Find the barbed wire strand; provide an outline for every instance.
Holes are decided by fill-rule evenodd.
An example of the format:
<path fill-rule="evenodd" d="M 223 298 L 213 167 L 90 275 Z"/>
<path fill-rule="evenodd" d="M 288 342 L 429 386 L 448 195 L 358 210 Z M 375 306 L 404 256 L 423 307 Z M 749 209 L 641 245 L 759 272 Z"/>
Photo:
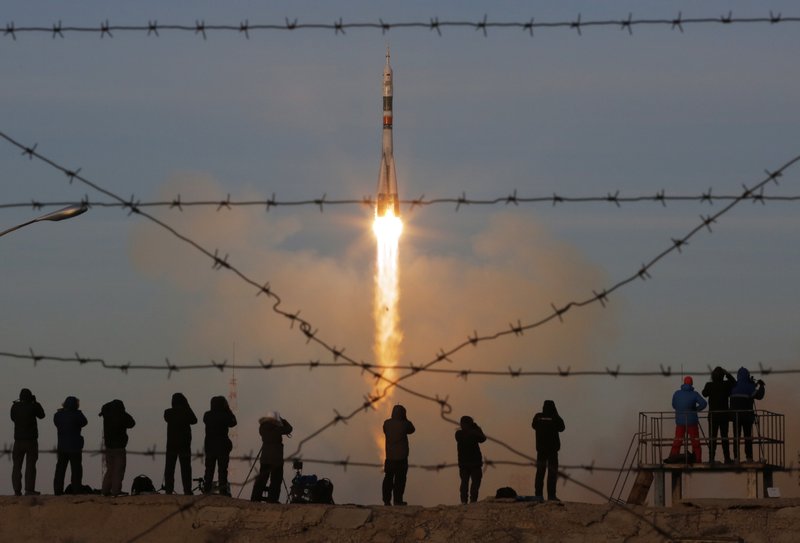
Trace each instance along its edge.
<path fill-rule="evenodd" d="M 436 206 L 446 204 L 455 205 L 454 210 L 459 212 L 462 207 L 479 206 L 534 204 L 549 204 L 554 207 L 559 204 L 582 203 L 598 203 L 611 204 L 620 209 L 621 204 L 638 203 L 658 203 L 665 207 L 668 202 L 696 202 L 701 203 L 728 202 L 736 200 L 742 195 L 715 195 L 710 187 L 708 192 L 692 195 L 669 195 L 663 190 L 653 195 L 642 195 L 624 196 L 617 191 L 598 196 L 564 196 L 555 193 L 551 195 L 526 197 L 518 195 L 516 190 L 507 195 L 490 198 L 468 198 L 465 191 L 459 197 L 426 198 L 424 194 L 418 198 L 398 200 L 410 211 L 417 207 Z M 320 212 L 324 212 L 325 206 L 349 206 L 356 205 L 374 209 L 376 201 L 370 196 L 360 198 L 329 199 L 326 192 L 320 197 L 295 200 L 278 200 L 274 193 L 267 199 L 232 199 L 229 193 L 225 199 L 211 200 L 183 200 L 180 194 L 171 200 L 140 201 L 135 204 L 140 208 L 157 207 L 180 211 L 185 208 L 202 207 L 211 207 L 218 211 L 249 207 L 264 207 L 267 211 L 280 207 L 318 207 Z M 50 207 L 63 207 L 71 205 L 82 205 L 86 207 L 113 208 L 128 207 L 128 202 L 119 202 L 90 200 L 88 195 L 79 201 L 43 201 L 32 199 L 28 202 L 15 202 L 0 204 L 0 209 L 30 208 L 35 211 Z M 784 196 L 767 196 L 761 190 L 745 199 L 754 203 L 779 202 L 800 202 L 800 195 Z"/>
<path fill-rule="evenodd" d="M 570 366 L 547 370 L 534 370 L 509 367 L 503 370 L 473 369 L 453 369 L 417 366 L 412 364 L 385 365 L 362 362 L 357 365 L 340 362 L 324 362 L 320 360 L 312 360 L 301 362 L 265 362 L 260 358 L 257 363 L 236 363 L 235 370 L 255 370 L 264 371 L 284 369 L 305 369 L 312 371 L 318 368 L 343 368 L 359 370 L 363 373 L 368 368 L 376 371 L 401 370 L 450 375 L 466 380 L 470 377 L 507 377 L 511 378 L 528 377 L 633 377 L 673 377 L 673 367 L 660 365 L 658 370 L 623 370 L 620 364 L 612 368 L 607 367 L 597 370 L 575 370 Z M 184 364 L 175 364 L 165 357 L 163 364 L 112 363 L 103 358 L 83 356 L 77 353 L 72 356 L 42 355 L 30 348 L 28 353 L 16 353 L 0 351 L 0 358 L 6 358 L 29 361 L 36 366 L 40 362 L 49 362 L 84 365 L 90 364 L 99 365 L 104 369 L 126 372 L 141 370 L 145 371 L 170 372 L 208 370 L 228 371 L 233 369 L 226 359 L 219 362 L 212 360 L 208 363 Z M 752 370 L 751 375 L 789 375 L 800 374 L 800 367 L 782 367 L 766 366 L 761 362 L 757 362 L 758 370 Z M 703 368 L 682 368 L 680 373 L 700 375 L 714 371 L 710 364 Z"/>
<path fill-rule="evenodd" d="M 301 22 L 298 18 L 290 19 L 286 17 L 282 23 L 250 23 L 248 18 L 236 24 L 207 23 L 204 19 L 195 19 L 194 24 L 163 24 L 154 19 L 144 24 L 113 25 L 107 19 L 96 25 L 64 25 L 61 20 L 49 25 L 18 26 L 12 21 L 5 24 L 4 36 L 9 36 L 16 41 L 18 34 L 43 34 L 63 38 L 70 33 L 96 34 L 101 38 L 113 38 L 115 33 L 143 33 L 147 37 L 160 37 L 161 33 L 172 32 L 192 33 L 206 40 L 209 33 L 225 32 L 235 33 L 249 40 L 251 33 L 267 31 L 285 31 L 310 30 L 333 31 L 335 35 L 346 35 L 348 30 L 364 29 L 381 30 L 383 35 L 392 30 L 420 29 L 434 31 L 441 37 L 444 29 L 470 29 L 481 32 L 486 38 L 489 30 L 520 30 L 534 37 L 534 29 L 556 29 L 575 30 L 580 37 L 583 29 L 595 27 L 615 27 L 632 35 L 634 26 L 663 26 L 684 33 L 684 26 L 713 25 L 726 25 L 795 23 L 800 22 L 800 17 L 775 14 L 770 10 L 768 16 L 734 17 L 731 10 L 727 15 L 708 17 L 684 17 L 681 11 L 673 18 L 634 18 L 630 11 L 626 18 L 612 19 L 583 19 L 580 13 L 573 20 L 542 21 L 532 17 L 526 20 L 510 21 L 490 21 L 487 13 L 477 21 L 440 19 L 433 16 L 426 20 L 390 22 L 380 18 L 376 21 L 346 22 L 342 16 L 332 22 Z"/>

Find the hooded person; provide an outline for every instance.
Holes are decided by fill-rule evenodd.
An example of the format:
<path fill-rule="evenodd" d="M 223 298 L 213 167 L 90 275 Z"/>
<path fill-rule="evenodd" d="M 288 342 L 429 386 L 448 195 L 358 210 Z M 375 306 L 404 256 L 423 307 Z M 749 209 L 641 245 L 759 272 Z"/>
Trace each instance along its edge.
<path fill-rule="evenodd" d="M 382 485 L 382 497 L 384 505 L 391 505 L 393 499 L 394 505 L 407 505 L 403 499 L 406 483 L 408 468 L 409 445 L 408 436 L 415 432 L 415 427 L 407 418 L 406 408 L 398 404 L 392 408 L 391 418 L 384 421 L 383 432 L 385 436 L 385 450 L 384 477 Z"/>
<path fill-rule="evenodd" d="M 82 451 L 84 444 L 84 440 L 81 434 L 81 429 L 89 423 L 79 408 L 79 399 L 73 396 L 69 396 L 64 401 L 61 408 L 54 414 L 53 420 L 57 430 L 57 460 L 54 477 L 54 495 L 60 495 L 64 494 L 64 480 L 68 463 L 71 470 L 71 487 L 74 492 L 79 492 L 82 487 Z"/>
<path fill-rule="evenodd" d="M 167 424 L 167 436 L 164 478 L 164 489 L 167 494 L 174 494 L 174 481 L 176 463 L 180 460 L 181 477 L 184 495 L 192 495 L 191 444 L 192 435 L 190 426 L 196 424 L 198 420 L 190 406 L 186 397 L 181 393 L 174 393 L 171 402 L 172 407 L 165 410 L 164 419 Z"/>
<path fill-rule="evenodd" d="M 473 503 L 477 502 L 479 490 L 482 478 L 482 456 L 479 444 L 486 441 L 486 437 L 482 430 L 470 416 L 462 416 L 460 420 L 460 429 L 455 432 L 455 438 L 457 445 L 457 453 L 460 481 L 460 499 L 462 504 L 466 504 L 469 490 L 469 501 Z"/>
<path fill-rule="evenodd" d="M 116 399 L 103 405 L 99 414 L 103 419 L 104 458 L 106 465 L 106 470 L 103 478 L 101 491 L 104 496 L 116 496 L 122 494 L 122 484 L 126 468 L 126 448 L 128 441 L 127 430 L 135 426 L 135 421 L 131 415 L 127 413 L 123 401 Z"/>
<path fill-rule="evenodd" d="M 557 501 L 556 488 L 558 473 L 558 452 L 561 446 L 559 433 L 565 431 L 565 423 L 558 413 L 554 401 L 545 399 L 541 412 L 535 414 L 531 425 L 535 432 L 537 456 L 535 483 L 535 494 L 538 498 L 543 499 L 543 491 L 545 472 L 547 476 L 547 486 L 548 500 Z"/>
<path fill-rule="evenodd" d="M 702 396 L 707 397 L 709 410 L 708 420 L 709 430 L 709 463 L 715 463 L 716 439 L 717 433 L 721 438 L 721 447 L 724 457 L 724 462 L 729 465 L 731 461 L 728 435 L 729 425 L 729 398 L 736 381 L 731 374 L 718 365 L 711 373 L 711 381 L 707 382 L 702 391 Z"/>
<path fill-rule="evenodd" d="M 753 462 L 752 428 L 755 421 L 754 401 L 763 399 L 765 395 L 765 383 L 761 380 L 755 381 L 746 368 L 742 367 L 738 370 L 736 382 L 731 391 L 730 406 L 734 424 L 734 456 L 737 462 L 740 458 L 739 451 L 739 446 L 742 432 L 744 435 L 744 448 L 747 462 Z"/>
<path fill-rule="evenodd" d="M 19 399 L 13 402 L 10 411 L 10 417 L 14 424 L 14 442 L 12 450 L 12 484 L 15 495 L 20 496 L 22 492 L 22 466 L 25 462 L 25 495 L 36 495 L 41 494 L 35 490 L 36 474 L 36 465 L 38 457 L 38 426 L 37 419 L 42 419 L 46 416 L 43 409 L 29 389 L 23 388 L 20 392 Z"/>
<path fill-rule="evenodd" d="M 675 419 L 676 425 L 674 438 L 669 456 L 664 462 L 673 463 L 685 461 L 685 457 L 680 457 L 680 452 L 686 433 L 691 438 L 692 450 L 694 462 L 702 462 L 701 446 L 699 438 L 698 417 L 696 413 L 706 408 L 707 404 L 706 400 L 693 389 L 693 380 L 691 376 L 686 376 L 680 389 L 673 394 L 672 405 L 675 411 Z"/>
<path fill-rule="evenodd" d="M 233 445 L 228 435 L 229 428 L 237 426 L 237 421 L 224 396 L 216 396 L 210 399 L 210 410 L 205 413 L 203 419 L 205 426 L 205 437 L 204 444 L 205 454 L 204 493 L 210 493 L 212 489 L 214 471 L 216 466 L 218 473 L 219 493 L 230 497 L 230 490 L 228 486 L 228 467 L 230 455 Z"/>
<path fill-rule="evenodd" d="M 283 478 L 284 450 L 282 436 L 292 434 L 293 426 L 276 411 L 274 411 L 259 419 L 259 432 L 262 442 L 260 457 L 260 468 L 259 473 L 254 483 L 251 496 L 251 501 L 262 501 L 263 493 L 269 483 L 268 493 L 266 501 L 272 503 L 279 503 L 281 485 Z"/>

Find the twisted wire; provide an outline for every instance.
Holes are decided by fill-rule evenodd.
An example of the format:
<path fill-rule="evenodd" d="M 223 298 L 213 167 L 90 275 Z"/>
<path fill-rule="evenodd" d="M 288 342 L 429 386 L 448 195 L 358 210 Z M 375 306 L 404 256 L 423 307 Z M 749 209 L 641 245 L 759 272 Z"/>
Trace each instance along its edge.
<path fill-rule="evenodd" d="M 341 362 L 324 362 L 318 359 L 299 362 L 265 362 L 259 358 L 257 363 L 236 363 L 235 370 L 254 370 L 305 369 L 312 371 L 318 368 L 340 368 L 355 369 L 363 372 L 371 369 L 379 372 L 389 370 L 408 370 L 416 373 L 421 372 L 450 375 L 466 380 L 470 377 L 507 377 L 512 379 L 522 377 L 615 377 L 670 377 L 674 375 L 672 367 L 662 365 L 656 370 L 623 370 L 621 365 L 595 370 L 575 370 L 570 366 L 547 370 L 515 368 L 511 367 L 501 370 L 471 369 L 454 369 L 418 366 L 413 364 L 386 365 L 361 362 L 356 364 Z M 154 364 L 114 363 L 98 357 L 84 356 L 77 353 L 71 356 L 48 355 L 37 353 L 31 347 L 27 353 L 0 351 L 0 358 L 6 358 L 29 361 L 36 366 L 40 362 L 52 362 L 64 364 L 97 365 L 104 369 L 120 371 L 126 373 L 139 370 L 144 371 L 171 372 L 206 370 L 216 370 L 220 371 L 233 370 L 234 366 L 225 359 L 220 362 L 212 360 L 208 363 L 176 364 L 165 358 L 163 364 Z M 800 374 L 800 367 L 782 367 L 764 366 L 763 362 L 757 362 L 758 369 L 750 373 L 754 375 L 789 375 Z M 698 375 L 705 373 L 711 374 L 713 369 L 709 364 L 704 368 L 682 368 L 679 372 Z"/>
<path fill-rule="evenodd" d="M 621 204 L 636 203 L 658 203 L 665 207 L 669 202 L 695 202 L 700 203 L 729 202 L 739 199 L 742 195 L 715 195 L 710 187 L 706 193 L 682 195 L 669 195 L 663 190 L 651 195 L 641 195 L 623 196 L 618 190 L 597 196 L 567 196 L 556 194 L 545 196 L 520 197 L 515 189 L 511 194 L 488 198 L 468 198 L 465 191 L 456 197 L 427 198 L 423 194 L 419 198 L 398 200 L 411 212 L 417 207 L 439 206 L 445 204 L 454 205 L 454 211 L 460 211 L 461 207 L 532 204 L 549 204 L 554 207 L 559 204 L 580 203 L 598 203 L 611 204 L 620 209 Z M 370 195 L 360 198 L 329 199 L 326 192 L 321 197 L 292 200 L 279 200 L 274 193 L 268 199 L 232 199 L 229 193 L 225 199 L 211 200 L 183 200 L 180 194 L 170 200 L 137 201 L 136 205 L 140 208 L 156 207 L 182 211 L 186 208 L 203 207 L 214 208 L 218 211 L 249 207 L 263 207 L 266 211 L 281 207 L 318 207 L 320 212 L 324 212 L 325 206 L 351 206 L 355 205 L 374 209 L 376 202 Z M 35 211 L 50 207 L 63 207 L 71 205 L 82 205 L 89 208 L 128 208 L 128 202 L 92 200 L 86 196 L 79 201 L 43 201 L 32 199 L 28 202 L 18 202 L 0 203 L 0 209 L 30 208 Z M 745 198 L 755 203 L 800 201 L 800 195 L 770 196 L 758 191 Z"/>
<path fill-rule="evenodd" d="M 209 33 L 235 33 L 249 40 L 251 32 L 312 30 L 317 31 L 333 31 L 335 35 L 346 35 L 348 30 L 366 29 L 379 30 L 384 34 L 392 30 L 426 29 L 442 36 L 444 29 L 455 28 L 471 29 L 482 33 L 484 37 L 488 37 L 488 30 L 520 30 L 534 37 L 534 29 L 554 29 L 575 30 L 580 37 L 584 28 L 601 27 L 614 27 L 633 35 L 633 27 L 650 26 L 667 27 L 684 33 L 684 26 L 763 24 L 795 23 L 800 22 L 800 17 L 771 12 L 766 16 L 734 17 L 732 11 L 718 16 L 686 17 L 679 11 L 677 17 L 643 18 L 634 18 L 631 12 L 626 18 L 612 19 L 583 19 L 580 13 L 573 20 L 543 21 L 532 17 L 526 20 L 490 21 L 487 13 L 479 20 L 450 20 L 431 17 L 427 20 L 385 22 L 381 17 L 376 21 L 345 21 L 342 16 L 332 22 L 300 22 L 299 18 L 290 19 L 286 17 L 282 23 L 251 23 L 248 18 L 236 24 L 207 23 L 204 19 L 195 19 L 194 24 L 171 24 L 159 23 L 156 19 L 148 20 L 147 24 L 112 24 L 106 19 L 95 25 L 64 25 L 61 20 L 49 25 L 18 26 L 12 21 L 5 24 L 4 36 L 9 36 L 16 41 L 18 34 L 43 34 L 63 38 L 70 33 L 96 34 L 100 38 L 113 38 L 115 33 L 134 33 L 143 34 L 147 37 L 158 37 L 163 33 L 171 32 L 192 33 L 206 40 Z"/>

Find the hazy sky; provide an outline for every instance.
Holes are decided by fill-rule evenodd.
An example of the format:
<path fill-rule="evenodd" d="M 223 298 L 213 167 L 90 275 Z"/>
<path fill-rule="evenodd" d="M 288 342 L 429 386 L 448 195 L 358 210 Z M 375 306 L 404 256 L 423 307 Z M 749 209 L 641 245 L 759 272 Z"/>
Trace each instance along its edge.
<path fill-rule="evenodd" d="M 427 29 L 350 29 L 344 36 L 325 30 L 208 33 L 207 40 L 190 32 L 114 33 L 113 39 L 90 34 L 0 36 L 0 130 L 127 199 L 268 199 L 359 198 L 374 194 L 380 157 L 381 79 L 386 44 L 390 44 L 395 78 L 395 155 L 401 198 L 536 196 L 674 195 L 735 194 L 800 153 L 799 25 L 781 24 L 634 27 L 633 35 L 616 27 L 536 30 L 534 37 L 518 29 L 444 29 L 441 37 Z M 0 348 L 2 352 L 101 357 L 112 363 L 194 364 L 235 358 L 237 363 L 329 361 L 332 355 L 308 343 L 252 288 L 151 223 L 117 208 L 95 208 L 71 222 L 36 224 L 0 239 Z M 459 369 L 571 369 L 702 370 L 710 366 L 800 368 L 796 320 L 800 266 L 797 202 L 745 203 L 651 270 L 651 280 L 634 282 L 611 297 L 608 306 L 574 309 L 559 323 L 462 351 L 446 367 Z M 506 330 L 511 321 L 534 322 L 570 300 L 584 299 L 630 275 L 724 203 L 600 203 L 476 207 L 434 206 L 403 210 L 406 228 L 401 244 L 402 362 L 422 363 L 473 334 Z M 370 210 L 360 206 L 312 207 L 152 210 L 154 215 L 276 290 L 288 311 L 300 311 L 325 340 L 358 360 L 372 361 L 373 243 Z M 225 2 L 181 3 L 31 2 L 5 1 L 0 23 L 27 26 L 123 24 L 284 23 L 286 17 L 304 22 L 446 20 L 539 21 L 644 18 L 743 16 L 800 15 L 792 2 L 622 2 L 494 3 L 464 2 Z M 421 374 L 406 382 L 409 387 L 449 398 L 456 416 L 471 414 L 487 433 L 533 455 L 532 415 L 552 398 L 565 419 L 561 464 L 620 465 L 642 410 L 667 410 L 681 376 L 640 378 L 580 377 L 509 378 Z M 129 372 L 1 358 L 0 396 L 8 407 L 23 386 L 33 389 L 48 415 L 39 425 L 42 448 L 56 445 L 52 415 L 67 395 L 77 395 L 88 418 L 87 447 L 100 446 L 100 405 L 120 397 L 136 419 L 128 450 L 164 449 L 166 428 L 161 415 L 174 391 L 184 392 L 200 416 L 213 395 L 228 394 L 229 372 Z M 295 426 L 286 451 L 333 416 L 356 408 L 372 384 L 355 369 L 239 371 L 238 454 L 258 450 L 257 418 L 276 408 Z M 108 199 L 0 141 L 0 203 Z M 375 437 L 386 414 L 383 408 L 329 430 L 303 447 L 305 457 L 382 462 Z M 397 392 L 419 430 L 411 439 L 411 463 L 455 461 L 454 427 L 439 419 L 437 406 Z M 337 502 L 377 503 L 382 475 L 379 470 L 308 465 L 306 471 L 333 479 Z M 767 376 L 767 397 L 758 407 L 787 414 L 787 462 L 797 457 L 798 376 Z M 410 472 L 407 497 L 412 504 L 457 503 L 457 472 Z M 482 497 L 505 485 L 533 494 L 531 469 L 493 469 L 485 476 Z M 718 495 L 722 485 L 743 496 L 745 479 L 695 477 L 685 487 L 691 496 Z M 162 459 L 129 458 L 126 486 L 140 472 L 161 484 Z M 767 189 L 767 195 L 800 196 L 800 165 Z M 0 210 L 0 230 L 43 213 L 24 208 Z M 39 489 L 50 493 L 54 457 L 44 454 L 39 461 Z M 614 477 L 577 471 L 573 475 L 607 493 Z M 86 483 L 100 486 L 100 461 L 86 457 Z M 795 476 L 775 479 L 784 497 L 800 494 Z M 558 490 L 564 499 L 598 500 L 573 484 Z M 483 453 L 494 460 L 519 458 L 489 443 Z M 10 462 L 0 472 L 0 493 L 10 493 Z M 12 422 L 0 418 L 2 442 L 13 442 Z M 249 466 L 238 463 L 231 479 L 242 480 Z M 194 448 L 202 448 L 202 424 L 194 429 Z"/>

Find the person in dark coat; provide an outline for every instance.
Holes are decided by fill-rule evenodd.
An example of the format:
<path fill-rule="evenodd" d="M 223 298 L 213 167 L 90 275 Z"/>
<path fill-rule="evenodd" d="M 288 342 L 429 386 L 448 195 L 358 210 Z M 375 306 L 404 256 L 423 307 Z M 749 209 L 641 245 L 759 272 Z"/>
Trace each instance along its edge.
<path fill-rule="evenodd" d="M 754 401 L 763 399 L 765 395 L 765 383 L 761 380 L 755 381 L 746 368 L 742 367 L 738 370 L 736 383 L 731 391 L 730 406 L 734 420 L 734 456 L 737 462 L 740 460 L 739 445 L 742 432 L 744 436 L 744 448 L 747 462 L 753 462 L 752 428 L 756 418 L 754 410 Z"/>
<path fill-rule="evenodd" d="M 192 437 L 191 426 L 199 422 L 190 406 L 186 397 L 181 393 L 174 393 L 171 401 L 172 407 L 165 410 L 164 419 L 167 423 L 167 437 L 164 479 L 164 489 L 167 494 L 173 494 L 174 490 L 176 461 L 180 461 L 181 478 L 183 489 L 185 495 L 192 495 L 191 442 Z"/>
<path fill-rule="evenodd" d="M 565 431 L 565 423 L 558 413 L 554 401 L 546 399 L 543 404 L 542 412 L 535 414 L 531 425 L 535 432 L 536 438 L 537 462 L 537 469 L 535 479 L 535 495 L 542 500 L 545 474 L 547 471 L 547 486 L 548 500 L 557 501 L 556 488 L 558 473 L 558 452 L 561 446 L 559 433 Z"/>
<path fill-rule="evenodd" d="M 43 409 L 29 389 L 24 388 L 20 391 L 19 400 L 13 401 L 10 413 L 10 417 L 14 424 L 14 442 L 12 452 L 12 484 L 15 495 L 19 497 L 22 493 L 22 465 L 25 461 L 25 495 L 40 495 L 35 489 L 36 475 L 36 465 L 38 457 L 38 428 L 37 419 L 42 419 L 46 416 Z"/>
<path fill-rule="evenodd" d="M 283 480 L 284 451 L 282 437 L 284 435 L 290 435 L 293 430 L 292 425 L 277 412 L 272 412 L 259 420 L 259 433 L 262 440 L 261 459 L 259 475 L 254 483 L 250 501 L 261 501 L 263 493 L 269 481 L 268 495 L 266 501 L 272 503 L 279 503 L 281 484 Z"/>
<path fill-rule="evenodd" d="M 479 490 L 482 478 L 482 456 L 479 444 L 486 441 L 486 437 L 481 429 L 470 416 L 462 416 L 460 420 L 460 429 L 455 432 L 455 438 L 457 445 L 457 453 L 460 481 L 460 498 L 462 504 L 466 504 L 469 490 L 469 501 L 473 503 L 477 502 Z"/>
<path fill-rule="evenodd" d="M 669 457 L 664 461 L 670 463 L 681 462 L 686 459 L 679 457 L 685 434 L 689 435 L 691 440 L 693 457 L 695 462 L 702 462 L 702 457 L 701 444 L 700 444 L 697 412 L 706 408 L 707 402 L 693 389 L 693 380 L 691 376 L 686 376 L 680 389 L 673 394 L 672 405 L 675 411 L 675 420 L 676 424 L 675 435 Z"/>
<path fill-rule="evenodd" d="M 82 451 L 84 444 L 84 440 L 81 434 L 81 429 L 89 423 L 79 408 L 79 399 L 73 396 L 68 396 L 60 408 L 54 415 L 54 423 L 57 429 L 57 460 L 54 478 L 54 495 L 60 495 L 64 494 L 64 482 L 67 464 L 71 466 L 71 487 L 74 492 L 79 492 L 82 487 Z"/>
<path fill-rule="evenodd" d="M 409 445 L 408 436 L 415 432 L 415 427 L 407 418 L 406 408 L 398 404 L 393 407 L 391 418 L 386 420 L 383 425 L 383 431 L 385 435 L 385 450 L 384 477 L 382 487 L 382 497 L 385 505 L 391 505 L 393 499 L 394 505 L 406 505 L 403 499 L 406 483 L 408 468 Z"/>
<path fill-rule="evenodd" d="M 731 461 L 728 435 L 729 423 L 729 398 L 736 381 L 731 374 L 718 365 L 712 372 L 711 379 L 703 388 L 702 395 L 708 398 L 709 410 L 709 463 L 715 463 L 716 437 L 718 433 L 721 438 L 721 447 L 724 457 L 724 462 L 729 465 Z"/>
<path fill-rule="evenodd" d="M 103 417 L 104 454 L 106 465 L 106 470 L 102 483 L 102 494 L 106 496 L 112 495 L 116 496 L 122 494 L 122 484 L 126 468 L 126 448 L 128 441 L 127 430 L 135 426 L 135 421 L 131 415 L 126 412 L 124 404 L 121 400 L 116 399 L 103 405 L 99 416 Z"/>
<path fill-rule="evenodd" d="M 205 460 L 204 493 L 210 493 L 212 489 L 213 476 L 216 465 L 218 469 L 220 494 L 231 496 L 227 481 L 229 458 L 233 446 L 228 434 L 229 428 L 236 426 L 237 421 L 224 396 L 214 396 L 210 402 L 210 410 L 205 413 L 203 419 L 205 426 Z"/>

